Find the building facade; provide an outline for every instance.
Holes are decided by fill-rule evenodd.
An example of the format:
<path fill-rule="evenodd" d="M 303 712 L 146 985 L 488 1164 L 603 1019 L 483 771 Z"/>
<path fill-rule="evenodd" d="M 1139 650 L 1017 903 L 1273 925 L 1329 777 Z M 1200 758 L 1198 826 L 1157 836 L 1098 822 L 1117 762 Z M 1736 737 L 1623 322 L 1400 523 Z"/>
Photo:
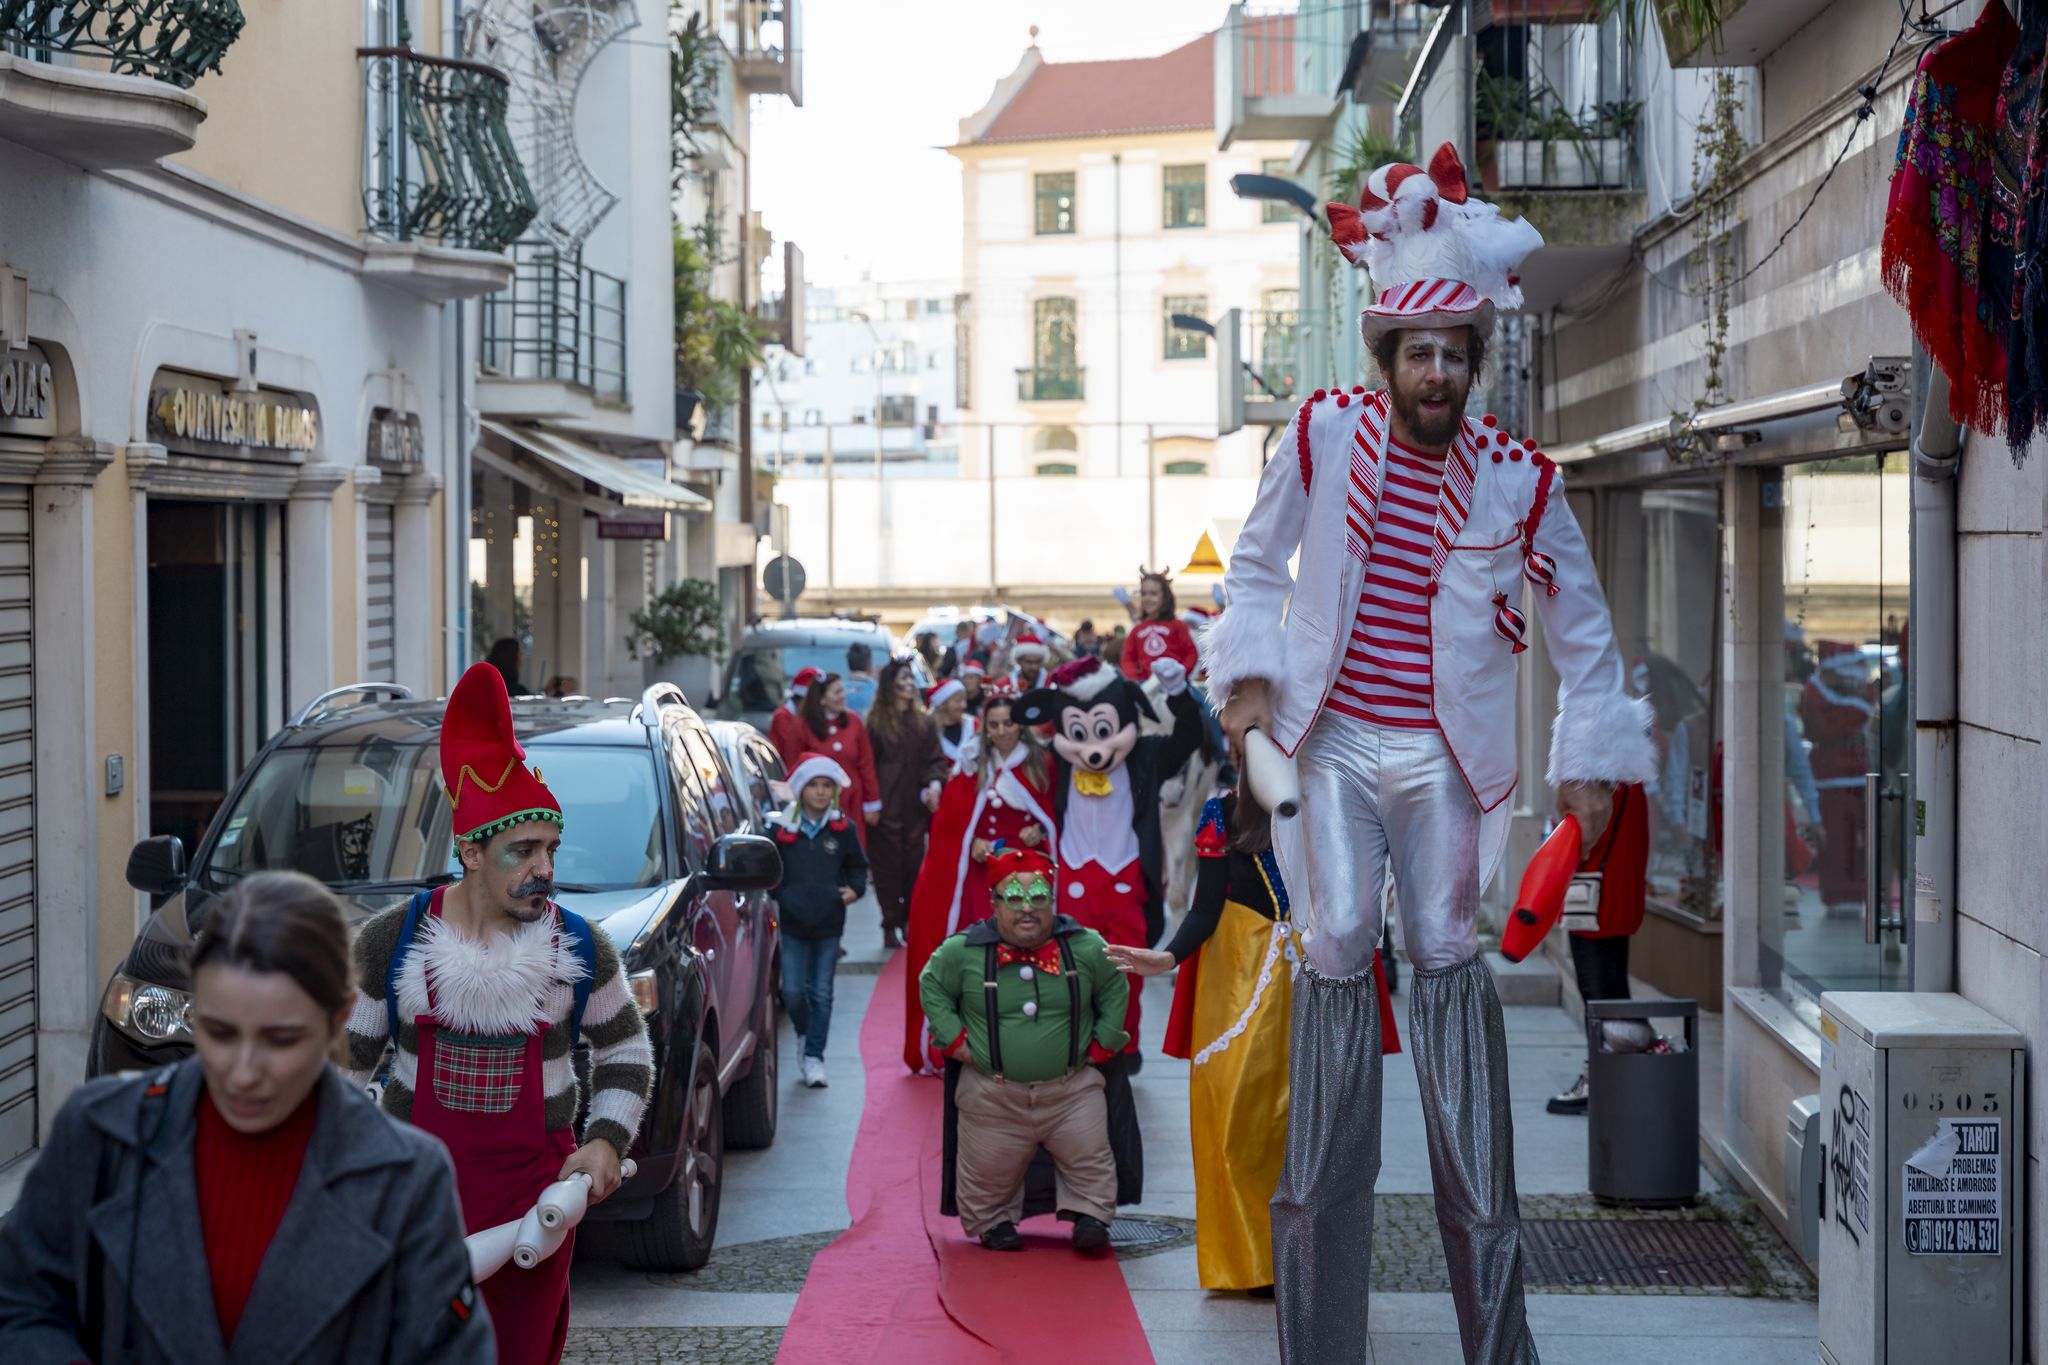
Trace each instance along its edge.
<path fill-rule="evenodd" d="M 1390 88 L 1356 90 L 1335 131 L 1296 150 L 1303 180 L 1346 180 L 1366 163 L 1354 147 L 1420 163 L 1448 140 L 1502 210 L 1533 221 L 1547 241 L 1522 267 L 1527 310 L 1499 326 L 1483 402 L 1554 457 L 1599 566 L 1635 688 L 1652 702 L 1661 770 L 1651 786 L 1650 904 L 1630 965 L 1648 987 L 1719 1011 L 1720 1054 L 1703 1081 L 1701 1149 L 1810 1260 L 1801 1222 L 1820 1198 L 1791 1167 L 1787 1128 L 1818 1093 L 1829 1047 L 1820 1001 L 1826 992 L 1956 992 L 2037 1044 L 2044 1038 L 2042 931 L 2027 869 L 2041 823 L 2043 706 L 2027 666 L 2044 639 L 2041 452 L 2016 464 L 1997 437 L 1970 435 L 1956 464 L 1944 396 L 1879 268 L 1888 189 L 1914 68 L 1928 44 L 1975 21 L 1980 5 L 1950 8 L 1922 27 L 1881 0 L 1776 0 L 1722 5 L 1717 39 L 1647 20 L 1636 34 L 1592 5 L 1453 3 L 1427 12 L 1406 76 Z M 1542 776 L 1556 681 L 1534 639 L 1522 677 L 1523 757 L 1516 840 L 1525 857 L 1550 819 Z M 2015 1188 L 2024 1204 L 2026 1300 L 2042 1301 L 2044 1101 L 2032 1085 Z M 1366 282 L 1315 244 L 1304 244 L 1301 288 L 1348 319 Z M 1332 324 L 1305 344 L 1340 383 L 1371 377 L 1350 327 Z M 2031 1314 L 2025 1358 L 2042 1358 L 2042 1323 Z M 1355 54 L 1377 6 L 1356 12 Z M 1575 1000 L 1563 945 L 1548 945 Z"/>

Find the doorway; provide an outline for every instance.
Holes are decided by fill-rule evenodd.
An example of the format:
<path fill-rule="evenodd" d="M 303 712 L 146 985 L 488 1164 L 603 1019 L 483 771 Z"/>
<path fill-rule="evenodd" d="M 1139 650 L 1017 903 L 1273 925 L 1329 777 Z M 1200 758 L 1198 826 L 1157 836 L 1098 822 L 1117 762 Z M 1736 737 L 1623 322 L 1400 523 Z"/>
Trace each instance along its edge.
<path fill-rule="evenodd" d="M 147 600 L 151 834 L 175 835 L 192 851 L 240 772 L 283 720 L 283 510 L 276 505 L 150 500 L 147 510 L 148 587 Z"/>

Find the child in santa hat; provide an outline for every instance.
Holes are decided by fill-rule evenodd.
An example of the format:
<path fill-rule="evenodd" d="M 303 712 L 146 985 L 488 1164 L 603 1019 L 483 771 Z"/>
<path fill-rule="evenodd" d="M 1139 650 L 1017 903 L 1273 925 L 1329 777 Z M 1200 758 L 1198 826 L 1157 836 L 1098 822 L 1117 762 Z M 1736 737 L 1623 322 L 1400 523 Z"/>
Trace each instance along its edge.
<path fill-rule="evenodd" d="M 840 792 L 850 783 L 846 771 L 831 758 L 813 753 L 796 764 L 788 779 L 796 799 L 775 818 L 775 838 L 783 858 L 783 879 L 777 891 L 782 947 L 782 992 L 793 1027 L 802 1040 L 801 1080 L 806 1087 L 826 1086 L 824 1055 L 832 1012 L 834 979 L 848 906 L 865 894 L 869 864 L 850 821 L 839 809 Z"/>

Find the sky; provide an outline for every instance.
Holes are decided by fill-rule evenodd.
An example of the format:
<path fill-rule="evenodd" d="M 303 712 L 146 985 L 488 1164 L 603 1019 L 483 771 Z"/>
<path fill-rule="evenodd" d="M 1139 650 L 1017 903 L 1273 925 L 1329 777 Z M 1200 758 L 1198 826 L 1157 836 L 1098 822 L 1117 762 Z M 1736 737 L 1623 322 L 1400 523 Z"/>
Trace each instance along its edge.
<path fill-rule="evenodd" d="M 785 98 L 754 98 L 752 201 L 777 239 L 800 245 L 812 285 L 857 282 L 865 273 L 880 281 L 958 277 L 962 255 L 959 163 L 942 148 L 957 140 L 959 120 L 979 110 L 1022 57 L 1035 24 L 1042 56 L 1052 62 L 1152 56 L 1173 49 L 1220 26 L 1229 0 L 812 0 L 803 7 L 804 107 L 794 109 Z"/>

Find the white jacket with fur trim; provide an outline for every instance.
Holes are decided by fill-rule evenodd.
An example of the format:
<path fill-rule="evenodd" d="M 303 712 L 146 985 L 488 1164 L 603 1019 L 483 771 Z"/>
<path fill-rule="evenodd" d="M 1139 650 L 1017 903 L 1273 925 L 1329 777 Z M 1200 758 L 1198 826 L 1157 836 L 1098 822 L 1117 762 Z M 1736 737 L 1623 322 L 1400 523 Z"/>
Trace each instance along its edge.
<path fill-rule="evenodd" d="M 1625 670 L 1591 558 L 1552 464 L 1490 424 L 1467 419 L 1453 444 L 1437 512 L 1437 532 L 1445 547 L 1435 570 L 1430 615 L 1434 715 L 1482 811 L 1494 812 L 1515 789 L 1517 653 L 1495 628 L 1496 592 L 1515 608 L 1533 599 L 1561 682 L 1549 762 L 1548 781 L 1643 781 L 1653 775 L 1655 760 L 1647 701 L 1627 695 Z M 1199 642 L 1212 697 L 1221 703 L 1240 679 L 1264 677 L 1273 685 L 1273 739 L 1291 755 L 1320 713 L 1346 655 L 1373 529 L 1348 515 L 1353 464 L 1376 497 L 1388 431 L 1388 395 L 1383 391 L 1319 394 L 1304 403 L 1263 475 L 1254 505 L 1232 552 L 1225 582 L 1227 607 Z M 1525 560 L 1531 550 L 1553 563 L 1554 594 L 1538 586 L 1525 599 Z M 1535 507 L 1546 469 L 1550 471 L 1543 507 Z M 1470 488 L 1468 507 L 1457 505 L 1464 487 Z M 1523 540 L 1533 513 L 1536 532 Z M 1288 570 L 1298 551 L 1298 577 Z"/>

